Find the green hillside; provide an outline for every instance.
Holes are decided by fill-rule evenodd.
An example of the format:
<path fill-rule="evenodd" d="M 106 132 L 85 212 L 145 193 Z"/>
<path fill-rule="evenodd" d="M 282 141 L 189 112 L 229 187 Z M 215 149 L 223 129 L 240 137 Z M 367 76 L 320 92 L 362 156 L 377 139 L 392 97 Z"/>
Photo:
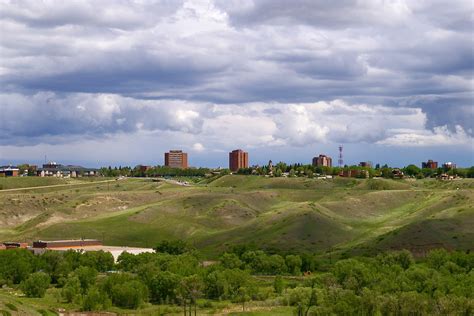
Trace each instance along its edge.
<path fill-rule="evenodd" d="M 337 251 L 343 253 L 373 252 L 388 249 L 408 248 L 416 252 L 435 247 L 445 247 L 451 249 L 470 249 L 474 243 L 472 229 L 474 222 L 474 180 L 463 180 L 444 182 L 433 180 L 397 180 L 375 179 L 365 180 L 340 178 L 323 180 L 303 178 L 275 178 L 229 175 L 217 179 L 208 184 L 183 186 L 169 182 L 146 179 L 131 179 L 108 182 L 97 181 L 75 185 L 17 191 L 0 191 L 0 240 L 25 240 L 87 237 L 103 239 L 106 244 L 152 247 L 163 239 L 185 238 L 211 257 L 235 244 L 254 244 L 264 248 L 282 251 L 313 252 Z M 22 178 L 17 178 L 14 185 L 21 186 Z M 3 179 L 4 185 L 11 186 L 10 179 Z"/>

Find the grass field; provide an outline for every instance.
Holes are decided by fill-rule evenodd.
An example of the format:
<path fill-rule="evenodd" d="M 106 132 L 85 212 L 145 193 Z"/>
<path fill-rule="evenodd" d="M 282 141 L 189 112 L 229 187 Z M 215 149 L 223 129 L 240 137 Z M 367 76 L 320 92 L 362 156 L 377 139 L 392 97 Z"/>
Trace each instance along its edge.
<path fill-rule="evenodd" d="M 150 179 L 130 179 L 110 182 L 83 180 L 67 180 L 51 178 L 2 178 L 0 182 L 3 188 L 39 187 L 17 191 L 0 191 L 0 240 L 30 241 L 35 239 L 78 238 L 82 237 L 103 239 L 106 244 L 152 247 L 161 239 L 186 238 L 211 258 L 234 244 L 253 243 L 261 247 L 283 251 L 306 252 L 372 253 L 380 250 L 406 248 L 418 252 L 435 247 L 445 247 L 451 249 L 470 249 L 474 243 L 474 181 L 469 179 L 446 182 L 434 180 L 392 180 L 378 179 L 364 180 L 340 178 L 325 180 L 298 178 L 274 178 L 228 175 L 206 184 L 182 186 L 167 182 L 155 182 Z M 58 184 L 62 186 L 38 188 Z"/>

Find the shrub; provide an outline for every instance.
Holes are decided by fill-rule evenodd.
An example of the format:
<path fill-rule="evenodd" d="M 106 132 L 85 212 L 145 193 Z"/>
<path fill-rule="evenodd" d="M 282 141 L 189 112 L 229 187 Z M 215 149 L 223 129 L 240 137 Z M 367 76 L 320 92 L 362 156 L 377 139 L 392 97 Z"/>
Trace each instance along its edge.
<path fill-rule="evenodd" d="M 51 281 L 50 276 L 43 272 L 37 272 L 30 275 L 26 280 L 21 283 L 21 290 L 29 297 L 40 297 L 38 298 L 44 297 L 45 293 L 48 288 Z"/>
<path fill-rule="evenodd" d="M 73 301 L 76 296 L 76 295 L 80 294 L 81 290 L 81 284 L 78 277 L 77 276 L 73 276 L 69 278 L 68 278 L 63 288 L 62 287 L 61 295 L 65 301 L 69 303 Z"/>
<path fill-rule="evenodd" d="M 97 288 L 93 287 L 88 289 L 87 293 L 84 298 L 82 304 L 82 310 L 85 311 L 96 311 L 105 309 L 109 307 L 110 305 L 110 300 L 105 293 L 101 292 L 97 289 Z"/>
<path fill-rule="evenodd" d="M 119 284 L 114 285 L 111 290 L 111 298 L 113 304 L 120 307 L 132 309 L 136 309 L 146 300 L 147 296 L 147 289 L 144 284 L 137 280 L 133 280 L 125 283 Z"/>

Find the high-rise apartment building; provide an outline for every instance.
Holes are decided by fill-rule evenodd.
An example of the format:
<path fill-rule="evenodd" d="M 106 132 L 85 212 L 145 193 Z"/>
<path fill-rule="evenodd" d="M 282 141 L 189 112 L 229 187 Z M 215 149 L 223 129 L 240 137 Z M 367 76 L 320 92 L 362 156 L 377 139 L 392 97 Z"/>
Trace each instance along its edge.
<path fill-rule="evenodd" d="M 332 167 L 332 158 L 328 156 L 320 154 L 318 157 L 314 157 L 312 162 L 313 166 L 322 167 Z"/>
<path fill-rule="evenodd" d="M 450 162 L 446 162 L 442 165 L 443 167 L 443 168 L 448 170 L 452 169 L 456 169 L 456 167 L 457 167 L 455 163 Z"/>
<path fill-rule="evenodd" d="M 248 168 L 249 165 L 248 160 L 248 153 L 241 150 L 240 148 L 229 153 L 229 169 L 234 172 L 237 171 L 242 168 Z"/>
<path fill-rule="evenodd" d="M 422 168 L 425 169 L 425 168 L 432 169 L 437 169 L 438 167 L 438 162 L 436 162 L 432 160 L 428 160 L 427 162 L 422 162 Z"/>
<path fill-rule="evenodd" d="M 187 153 L 182 152 L 182 150 L 170 150 L 169 152 L 165 153 L 165 166 L 172 168 L 179 168 L 184 169 L 188 168 L 188 157 Z"/>

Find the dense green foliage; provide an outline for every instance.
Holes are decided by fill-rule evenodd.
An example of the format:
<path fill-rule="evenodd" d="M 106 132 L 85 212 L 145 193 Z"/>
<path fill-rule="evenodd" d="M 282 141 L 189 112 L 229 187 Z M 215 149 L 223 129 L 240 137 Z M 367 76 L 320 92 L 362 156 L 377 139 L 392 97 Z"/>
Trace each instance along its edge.
<path fill-rule="evenodd" d="M 176 168 L 172 168 L 164 166 L 156 166 L 147 168 L 147 170 L 142 169 L 138 166 L 134 168 L 121 166 L 112 168 L 111 166 L 100 169 L 100 173 L 105 176 L 110 177 L 126 176 L 129 177 L 174 177 L 178 176 L 185 177 L 202 177 L 209 173 L 211 169 L 205 168 L 188 168 L 184 169 Z"/>
<path fill-rule="evenodd" d="M 68 303 L 75 302 L 83 311 L 106 310 L 112 305 L 128 309 L 136 309 L 150 302 L 154 304 L 177 304 L 186 310 L 196 310 L 198 299 L 217 300 L 227 300 L 241 304 L 244 310 L 248 301 L 261 301 L 272 306 L 292 306 L 296 315 L 355 314 L 407 315 L 450 314 L 469 315 L 474 312 L 474 255 L 467 252 L 448 252 L 442 249 L 431 251 L 427 256 L 416 261 L 408 251 L 382 253 L 374 257 L 360 257 L 336 260 L 332 263 L 322 257 L 290 254 L 284 256 L 246 248 L 235 248 L 234 252 L 222 254 L 218 263 L 203 267 L 196 250 L 176 254 L 164 253 L 122 254 L 117 263 L 110 265 L 105 253 L 49 252 L 35 257 L 25 250 L 8 250 L 0 252 L 0 280 L 12 286 L 20 284 L 19 288 L 29 297 L 43 297 L 49 285 L 60 288 L 60 299 Z M 270 275 L 271 284 L 262 280 L 256 275 Z M 313 274 L 303 277 L 309 270 Z M 171 241 L 167 245 L 180 244 Z"/>
<path fill-rule="evenodd" d="M 50 276 L 43 272 L 35 272 L 30 275 L 23 281 L 22 281 L 20 286 L 23 292 L 29 297 L 38 297 L 40 298 L 44 296 L 48 288 L 51 281 Z"/>

